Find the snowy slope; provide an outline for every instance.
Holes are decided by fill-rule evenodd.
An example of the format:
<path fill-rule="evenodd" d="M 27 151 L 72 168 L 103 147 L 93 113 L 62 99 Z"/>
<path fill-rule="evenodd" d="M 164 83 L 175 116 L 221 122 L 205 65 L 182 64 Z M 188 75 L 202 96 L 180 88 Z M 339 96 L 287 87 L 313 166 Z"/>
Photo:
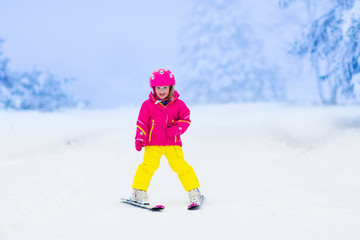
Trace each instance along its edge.
<path fill-rule="evenodd" d="M 133 141 L 138 109 L 125 108 L 105 111 L 71 111 L 59 113 L 13 112 L 0 111 L 0 240 L 34 239 L 38 240 L 121 239 L 338 239 L 359 239 L 360 235 L 360 161 L 359 153 L 360 131 L 360 109 L 356 107 L 293 107 L 269 104 L 202 106 L 191 107 L 193 124 L 183 138 L 185 158 L 194 168 L 202 185 L 201 189 L 206 198 L 201 211 L 186 211 L 187 195 L 164 158 L 151 184 L 149 192 L 151 202 L 167 205 L 164 212 L 150 212 L 119 203 L 119 198 L 130 195 L 132 178 L 137 166 L 141 162 L 142 154 L 135 151 Z"/>

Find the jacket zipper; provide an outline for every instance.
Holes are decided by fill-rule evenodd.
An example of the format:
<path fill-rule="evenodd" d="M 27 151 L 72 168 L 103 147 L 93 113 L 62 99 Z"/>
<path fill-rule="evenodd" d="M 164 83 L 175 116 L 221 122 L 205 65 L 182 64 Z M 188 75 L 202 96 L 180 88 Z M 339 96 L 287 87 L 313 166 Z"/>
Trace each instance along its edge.
<path fill-rule="evenodd" d="M 177 136 L 175 134 L 175 144 L 177 141 Z M 172 120 L 172 124 L 174 124 L 174 120 Z"/>
<path fill-rule="evenodd" d="M 149 142 L 151 142 L 151 138 L 153 129 L 155 125 L 155 121 L 153 119 L 152 121 L 152 125 L 149 135 Z"/>

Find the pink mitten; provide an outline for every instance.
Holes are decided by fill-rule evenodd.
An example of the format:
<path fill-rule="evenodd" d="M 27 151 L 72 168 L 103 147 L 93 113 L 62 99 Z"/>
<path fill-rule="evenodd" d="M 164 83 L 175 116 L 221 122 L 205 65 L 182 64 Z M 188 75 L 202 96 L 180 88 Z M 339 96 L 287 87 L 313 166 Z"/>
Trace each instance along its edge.
<path fill-rule="evenodd" d="M 140 140 L 136 140 L 135 143 L 135 147 L 137 151 L 141 151 L 143 146 L 144 146 L 143 141 Z"/>
<path fill-rule="evenodd" d="M 176 126 L 170 126 L 168 127 L 167 128 L 167 136 L 172 137 L 178 135 L 179 135 L 180 132 L 178 127 Z"/>

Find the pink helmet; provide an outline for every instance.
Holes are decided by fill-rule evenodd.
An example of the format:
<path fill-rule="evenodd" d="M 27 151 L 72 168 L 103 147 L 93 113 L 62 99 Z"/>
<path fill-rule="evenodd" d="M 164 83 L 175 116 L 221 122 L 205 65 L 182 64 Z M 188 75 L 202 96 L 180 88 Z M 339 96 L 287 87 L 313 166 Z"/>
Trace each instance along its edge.
<path fill-rule="evenodd" d="M 170 70 L 161 68 L 161 69 L 158 70 L 153 72 L 150 77 L 150 87 L 163 86 L 175 85 L 175 77 L 171 72 Z"/>

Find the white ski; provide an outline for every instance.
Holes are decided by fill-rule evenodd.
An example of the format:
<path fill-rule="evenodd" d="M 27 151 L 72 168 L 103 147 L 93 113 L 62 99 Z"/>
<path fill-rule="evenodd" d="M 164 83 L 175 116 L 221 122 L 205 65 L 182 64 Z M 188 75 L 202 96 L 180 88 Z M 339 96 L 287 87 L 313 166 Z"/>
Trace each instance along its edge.
<path fill-rule="evenodd" d="M 165 209 L 165 206 L 161 205 L 144 204 L 143 204 L 136 202 L 133 201 L 127 198 L 121 198 L 121 200 L 124 204 L 125 203 L 142 208 L 154 211 L 159 211 Z"/>

